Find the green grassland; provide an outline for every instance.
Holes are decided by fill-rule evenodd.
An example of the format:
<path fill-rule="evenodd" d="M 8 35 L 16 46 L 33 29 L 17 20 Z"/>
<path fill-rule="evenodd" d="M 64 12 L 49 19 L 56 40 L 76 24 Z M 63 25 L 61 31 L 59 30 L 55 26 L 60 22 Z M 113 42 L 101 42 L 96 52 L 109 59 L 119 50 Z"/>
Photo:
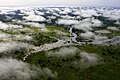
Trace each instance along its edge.
<path fill-rule="evenodd" d="M 91 53 L 95 53 L 99 55 L 103 58 L 103 62 L 105 63 L 97 65 L 96 66 L 92 66 L 88 68 L 84 69 L 85 68 L 76 67 L 73 63 L 74 61 L 78 61 L 82 58 L 78 56 L 78 53 L 76 53 L 76 55 L 72 56 L 64 57 L 66 58 L 58 57 L 48 57 L 44 51 L 43 52 L 39 52 L 35 54 L 31 54 L 27 59 L 26 61 L 29 63 L 37 65 L 43 67 L 47 67 L 54 71 L 56 71 L 58 74 L 57 78 L 53 78 L 50 80 L 119 80 L 120 78 L 120 68 L 119 70 L 120 64 L 120 47 L 118 46 L 100 46 L 90 45 L 87 45 L 83 46 L 75 46 L 78 48 L 83 51 L 85 51 Z"/>
<path fill-rule="evenodd" d="M 34 34 L 33 39 L 33 44 L 37 46 L 44 45 L 42 44 L 47 44 L 55 42 L 57 42 L 57 39 L 53 38 L 50 37 L 40 33 L 36 33 L 38 34 Z"/>
<path fill-rule="evenodd" d="M 41 77 L 39 76 L 31 80 L 119 80 L 120 78 L 120 46 L 109 46 L 91 45 L 81 45 L 75 46 L 73 46 L 79 49 L 80 51 L 84 51 L 89 53 L 93 53 L 97 55 L 98 55 L 103 58 L 103 63 L 96 65 L 91 66 L 87 68 L 81 67 L 75 65 L 74 62 L 78 62 L 82 59 L 81 58 L 79 55 L 80 52 L 76 52 L 75 55 L 71 56 L 63 57 L 47 56 L 47 53 L 50 51 L 43 51 L 32 54 L 31 55 L 27 57 L 25 62 L 27 62 L 34 65 L 39 66 L 43 68 L 46 67 L 52 70 L 52 71 L 56 71 L 58 73 L 57 77 L 53 78 L 54 77 Z M 24 26 L 24 28 L 25 28 L 29 29 L 24 31 L 16 30 L 15 32 L 11 31 L 2 31 L 5 33 L 13 35 L 19 34 L 20 35 L 31 35 L 33 38 L 32 44 L 36 46 L 40 46 L 40 45 L 52 43 L 57 41 L 58 38 L 62 39 L 62 37 L 69 37 L 69 29 L 66 27 L 58 26 L 46 25 L 46 28 L 51 32 L 42 32 L 39 28 L 35 27 Z M 19 50 L 14 52 L 9 55 L 5 55 L 3 56 L 1 53 L 0 57 L 8 56 L 19 59 L 19 60 L 23 60 L 23 58 L 28 51 L 27 51 L 24 49 L 20 50 L 19 52 Z M 105 36 L 111 37 L 115 36 L 120 35 L 120 32 L 114 31 L 110 34 L 108 34 Z M 66 33 L 66 35 L 61 35 L 56 34 L 56 30 Z M 56 51 L 60 49 L 61 48 L 56 48 L 51 51 Z M 83 31 L 79 31 L 76 33 L 80 33 Z M 103 22 L 106 23 L 107 23 L 107 21 Z M 68 47 L 69 49 L 69 46 Z"/>
<path fill-rule="evenodd" d="M 58 26 L 50 25 L 46 25 L 46 28 L 51 31 L 58 30 L 64 32 L 69 33 L 69 28 L 68 27 Z"/>
<path fill-rule="evenodd" d="M 108 37 L 108 38 L 112 38 L 116 36 L 120 36 L 120 31 L 111 31 L 111 33 L 107 34 L 104 35 Z"/>

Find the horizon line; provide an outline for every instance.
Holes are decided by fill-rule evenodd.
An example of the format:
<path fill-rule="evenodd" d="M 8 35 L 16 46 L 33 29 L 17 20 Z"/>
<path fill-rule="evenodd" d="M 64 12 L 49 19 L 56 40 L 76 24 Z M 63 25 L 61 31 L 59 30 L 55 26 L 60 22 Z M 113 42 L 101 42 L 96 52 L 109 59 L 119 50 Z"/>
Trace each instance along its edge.
<path fill-rule="evenodd" d="M 113 7 L 120 8 L 120 6 L 107 6 L 95 5 L 0 5 L 0 7 Z"/>

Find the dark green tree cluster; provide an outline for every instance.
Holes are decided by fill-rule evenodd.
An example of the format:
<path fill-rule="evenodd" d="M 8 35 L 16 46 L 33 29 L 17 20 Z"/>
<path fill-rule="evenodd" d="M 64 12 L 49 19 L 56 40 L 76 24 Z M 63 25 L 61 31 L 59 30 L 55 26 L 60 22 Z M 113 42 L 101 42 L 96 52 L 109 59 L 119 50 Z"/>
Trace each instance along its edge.
<path fill-rule="evenodd" d="M 52 38 L 41 33 L 37 33 L 33 35 L 33 41 L 34 39 L 33 43 L 34 45 L 39 46 L 45 44 L 54 43 L 52 42 L 56 42 L 58 41 L 54 38 Z"/>

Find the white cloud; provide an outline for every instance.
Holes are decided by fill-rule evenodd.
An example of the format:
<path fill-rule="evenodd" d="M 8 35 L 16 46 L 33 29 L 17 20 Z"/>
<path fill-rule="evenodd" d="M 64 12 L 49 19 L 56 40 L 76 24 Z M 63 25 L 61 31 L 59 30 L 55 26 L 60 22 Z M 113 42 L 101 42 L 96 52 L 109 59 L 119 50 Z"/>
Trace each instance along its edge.
<path fill-rule="evenodd" d="M 45 28 L 45 24 L 41 24 L 33 22 L 28 22 L 23 24 L 30 25 L 32 27 Z"/>
<path fill-rule="evenodd" d="M 13 35 L 12 38 L 16 40 L 22 40 L 31 41 L 33 39 L 32 36 L 24 35 Z"/>
<path fill-rule="evenodd" d="M 95 63 L 99 60 L 98 56 L 94 54 L 90 54 L 85 52 L 81 52 L 80 54 L 81 60 L 82 63 L 86 63 L 87 65 L 87 63 L 92 64 L 90 63 Z"/>
<path fill-rule="evenodd" d="M 63 19 L 59 19 L 57 22 L 57 24 L 58 24 L 62 25 L 60 24 L 65 25 L 72 25 L 79 24 L 79 21 L 75 20 L 71 20 Z"/>
<path fill-rule="evenodd" d="M 108 30 L 119 31 L 119 29 L 115 27 L 109 27 L 107 28 Z"/>
<path fill-rule="evenodd" d="M 30 65 L 21 61 L 19 61 L 15 59 L 9 58 L 11 59 L 3 58 L 5 59 L 0 59 L 0 80 L 29 80 L 32 78 L 30 77 L 35 77 L 37 74 L 38 73 L 34 70 L 39 70 L 35 67 L 32 68 L 34 69 L 33 71 L 31 67 L 30 69 Z"/>
<path fill-rule="evenodd" d="M 9 34 L 1 33 L 0 31 L 0 40 L 7 39 L 11 36 Z"/>
<path fill-rule="evenodd" d="M 112 33 L 108 30 L 98 30 L 94 32 L 97 32 L 95 33 L 103 34 L 107 34 Z"/>
<path fill-rule="evenodd" d="M 91 20 L 92 24 L 93 22 L 92 26 L 95 27 L 99 27 L 103 24 L 100 20 L 96 19 Z"/>
<path fill-rule="evenodd" d="M 28 21 L 35 21 L 42 22 L 47 20 L 44 18 L 44 17 L 36 15 L 30 15 L 26 17 L 23 17 Z"/>
<path fill-rule="evenodd" d="M 0 52 L 1 54 L 6 53 L 14 53 L 12 52 L 17 51 L 22 49 L 26 49 L 26 50 L 31 47 L 33 47 L 25 43 L 22 43 L 18 42 L 20 43 L 14 42 L 0 42 Z"/>
<path fill-rule="evenodd" d="M 97 65 L 103 63 L 102 61 L 103 59 L 99 56 L 95 54 L 92 53 L 82 52 L 81 51 L 80 56 L 81 57 L 80 61 L 75 61 L 74 63 L 77 67 L 84 68 L 89 68 L 89 67 Z"/>
<path fill-rule="evenodd" d="M 92 16 L 92 18 L 86 18 L 79 22 L 80 23 L 75 25 L 72 27 L 86 31 L 91 30 L 92 30 L 93 27 L 99 27 L 103 24 L 102 23 L 100 20 L 96 19 L 95 20 Z"/>
<path fill-rule="evenodd" d="M 19 28 L 23 28 L 23 26 L 16 25 L 8 24 L 4 23 L 0 21 L 0 29 L 3 30 L 14 29 Z"/>
<path fill-rule="evenodd" d="M 92 15 L 97 16 L 98 15 L 96 11 L 94 10 L 89 9 L 87 10 L 82 9 L 81 12 L 81 16 L 84 17 L 92 17 Z"/>
<path fill-rule="evenodd" d="M 106 11 L 105 9 L 103 13 L 102 11 L 104 17 L 109 17 L 111 19 L 116 20 L 120 19 L 120 10 L 116 9 L 110 10 L 106 9 Z"/>
<path fill-rule="evenodd" d="M 106 37 L 108 36 L 104 36 L 96 35 L 95 38 L 96 41 L 101 41 L 109 39 Z"/>
<path fill-rule="evenodd" d="M 91 24 L 92 25 L 90 22 L 84 22 L 86 23 L 82 23 L 72 26 L 73 27 L 77 29 L 79 29 L 85 31 L 92 30 Z"/>
<path fill-rule="evenodd" d="M 54 72 L 54 73 L 48 68 L 43 68 L 43 70 L 42 70 L 45 76 L 46 75 L 50 77 L 56 77 L 57 76 L 57 72 Z"/>
<path fill-rule="evenodd" d="M 43 68 L 37 67 L 33 65 L 31 65 L 27 63 L 21 61 L 15 60 L 17 59 L 7 58 L 3 58 L 1 59 L 0 60 L 0 80 L 32 80 L 32 78 L 37 78 L 38 76 L 43 78 L 44 77 L 56 77 L 57 75 L 57 73 L 56 72 L 52 72 L 51 70 L 47 68 Z"/>
<path fill-rule="evenodd" d="M 89 31 L 88 31 L 84 33 L 79 34 L 81 35 L 80 36 L 84 37 L 85 38 L 94 38 L 95 36 L 95 34 Z"/>
<path fill-rule="evenodd" d="M 103 61 L 103 57 L 102 59 L 99 55 L 93 53 L 81 52 L 79 56 L 81 57 L 80 60 L 81 61 L 75 61 L 74 63 L 76 67 L 79 67 L 83 69 L 84 68 L 88 68 L 92 66 L 93 66 L 104 63 Z"/>
<path fill-rule="evenodd" d="M 79 50 L 78 48 L 74 47 L 62 47 L 64 48 L 60 48 L 59 50 L 54 51 L 50 51 L 46 54 L 49 56 L 64 57 L 71 56 L 71 55 L 75 55 Z"/>

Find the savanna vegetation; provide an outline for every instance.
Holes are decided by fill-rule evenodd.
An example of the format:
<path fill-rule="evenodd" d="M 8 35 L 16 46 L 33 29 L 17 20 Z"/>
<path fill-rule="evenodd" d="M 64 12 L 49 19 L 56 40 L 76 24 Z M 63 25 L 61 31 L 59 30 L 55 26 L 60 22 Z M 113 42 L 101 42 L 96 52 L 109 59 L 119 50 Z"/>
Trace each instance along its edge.
<path fill-rule="evenodd" d="M 37 46 L 41 46 L 40 45 L 52 43 L 58 41 L 54 38 L 52 38 L 43 34 L 39 33 L 35 34 L 33 36 L 33 44 Z"/>
<path fill-rule="evenodd" d="M 77 55 L 72 56 L 64 57 L 66 58 L 61 57 L 57 57 L 53 56 L 48 57 L 46 54 L 47 52 L 44 51 L 36 53 L 37 54 L 32 54 L 28 57 L 26 61 L 32 64 L 38 65 L 42 67 L 47 67 L 54 71 L 56 71 L 58 74 L 59 75 L 55 78 L 50 79 L 53 80 L 119 80 L 120 78 L 120 69 L 119 71 L 120 63 L 120 47 L 118 46 L 103 46 L 89 45 L 86 45 L 82 46 L 75 46 L 78 48 L 83 51 L 85 51 L 89 53 L 94 53 L 101 56 L 103 59 L 103 63 L 98 65 L 92 66 L 88 68 L 86 68 L 86 69 L 75 66 L 74 62 L 76 61 L 80 61 L 81 57 L 77 54 L 79 54 L 79 52 L 75 54 Z"/>

